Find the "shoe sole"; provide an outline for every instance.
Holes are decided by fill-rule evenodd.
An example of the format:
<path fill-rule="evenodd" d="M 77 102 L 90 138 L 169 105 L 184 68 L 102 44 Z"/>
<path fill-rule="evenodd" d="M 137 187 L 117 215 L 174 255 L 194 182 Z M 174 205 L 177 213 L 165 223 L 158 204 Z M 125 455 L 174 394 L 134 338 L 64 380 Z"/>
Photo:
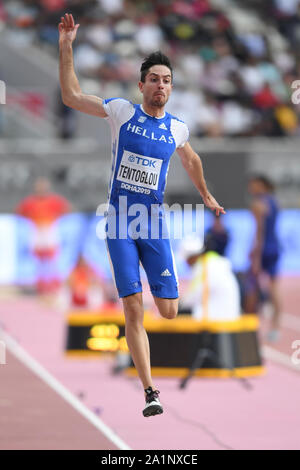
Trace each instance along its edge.
<path fill-rule="evenodd" d="M 144 410 L 143 411 L 143 415 L 144 417 L 148 417 L 158 415 L 163 413 L 163 409 L 160 407 L 154 406 L 150 406 Z"/>

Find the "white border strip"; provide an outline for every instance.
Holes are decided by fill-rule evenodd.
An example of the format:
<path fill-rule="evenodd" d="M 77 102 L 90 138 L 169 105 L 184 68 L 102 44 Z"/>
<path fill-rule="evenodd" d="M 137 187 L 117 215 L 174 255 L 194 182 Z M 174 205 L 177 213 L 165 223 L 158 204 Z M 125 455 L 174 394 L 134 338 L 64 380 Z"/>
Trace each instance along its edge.
<path fill-rule="evenodd" d="M 59 395 L 79 413 L 84 417 L 100 431 L 113 443 L 121 450 L 131 450 L 129 446 L 108 427 L 101 419 L 97 417 L 84 405 L 67 389 L 56 379 L 42 366 L 34 359 L 13 339 L 9 335 L 3 331 L 0 331 L 0 335 L 9 351 L 27 367 L 33 372 Z M 8 365 L 4 366 L 8 368 Z"/>
<path fill-rule="evenodd" d="M 261 352 L 264 358 L 267 359 L 284 366 L 294 371 L 299 373 L 300 371 L 300 365 L 297 365 L 292 362 L 292 358 L 286 354 L 283 353 L 275 349 L 265 345 L 265 346 L 262 347 Z"/>

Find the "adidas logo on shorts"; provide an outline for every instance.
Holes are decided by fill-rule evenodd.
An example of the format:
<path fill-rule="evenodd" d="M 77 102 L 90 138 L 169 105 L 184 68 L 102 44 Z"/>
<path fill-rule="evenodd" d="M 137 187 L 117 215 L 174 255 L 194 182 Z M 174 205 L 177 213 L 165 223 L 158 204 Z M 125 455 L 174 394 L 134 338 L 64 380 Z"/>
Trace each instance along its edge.
<path fill-rule="evenodd" d="M 165 276 L 164 277 L 168 276 L 172 276 L 172 275 L 167 268 L 166 270 L 161 273 L 161 276 Z"/>

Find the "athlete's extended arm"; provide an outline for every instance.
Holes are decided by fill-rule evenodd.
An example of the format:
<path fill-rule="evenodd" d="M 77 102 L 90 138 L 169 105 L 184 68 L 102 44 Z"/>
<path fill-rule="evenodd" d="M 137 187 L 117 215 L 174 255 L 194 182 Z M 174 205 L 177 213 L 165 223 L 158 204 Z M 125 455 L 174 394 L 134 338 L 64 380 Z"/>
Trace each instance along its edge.
<path fill-rule="evenodd" d="M 205 205 L 211 210 L 216 211 L 216 215 L 219 216 L 220 213 L 224 214 L 226 213 L 223 207 L 219 205 L 215 199 L 210 193 L 207 188 L 204 176 L 202 163 L 200 158 L 198 154 L 192 149 L 191 145 L 187 142 L 182 148 L 177 148 L 177 151 L 181 159 L 182 164 L 201 196 Z"/>
<path fill-rule="evenodd" d="M 108 117 L 102 105 L 102 99 L 96 96 L 84 94 L 81 90 L 79 83 L 74 70 L 72 44 L 76 37 L 79 24 L 75 24 L 72 14 L 65 14 L 65 16 L 61 18 L 61 22 L 58 27 L 59 31 L 59 67 L 62 98 L 64 104 L 79 111 L 92 115 L 100 117 Z"/>

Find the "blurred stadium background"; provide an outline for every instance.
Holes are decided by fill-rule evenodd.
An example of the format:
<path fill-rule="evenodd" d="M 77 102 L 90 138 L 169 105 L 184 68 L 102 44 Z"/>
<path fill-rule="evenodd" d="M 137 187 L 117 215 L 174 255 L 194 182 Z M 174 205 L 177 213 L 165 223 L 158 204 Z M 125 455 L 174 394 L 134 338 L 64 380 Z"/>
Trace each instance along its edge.
<path fill-rule="evenodd" d="M 56 281 L 60 287 L 66 285 L 80 255 L 97 274 L 103 302 L 116 302 L 104 243 L 96 237 L 98 204 L 105 202 L 110 171 L 110 138 L 107 122 L 73 111 L 62 104 L 58 78 L 58 23 L 65 12 L 71 13 L 80 26 L 74 48 L 75 68 L 83 91 L 106 98 L 118 96 L 141 102 L 137 86 L 140 64 L 148 53 L 160 49 L 169 56 L 174 67 L 174 89 L 166 109 L 185 121 L 190 129 L 192 146 L 202 158 L 209 189 L 228 212 L 223 221 L 230 235 L 226 253 L 236 273 L 245 273 L 249 266 L 249 253 L 255 230 L 254 220 L 248 208 L 247 182 L 250 173 L 266 174 L 274 183 L 281 210 L 277 228 L 282 251 L 280 262 L 280 290 L 283 308 L 281 340 L 275 345 L 268 345 L 262 352 L 277 380 L 294 368 L 290 358 L 293 352 L 292 343 L 299 338 L 300 325 L 299 298 L 300 263 L 300 176 L 299 153 L 300 131 L 300 104 L 293 103 L 293 83 L 300 78 L 300 0 L 177 0 L 137 1 L 125 0 L 0 0 L 0 79 L 6 84 L 6 104 L 0 104 L 0 318 L 2 327 L 18 338 L 25 349 L 63 381 L 62 368 L 72 367 L 72 381 L 65 380 L 65 385 L 75 393 L 82 388 L 75 374 L 94 375 L 94 363 L 80 362 L 64 366 L 63 348 L 65 333 L 65 319 L 61 312 L 61 291 L 56 291 L 57 299 L 40 297 L 35 289 L 37 278 L 37 262 L 31 250 L 32 223 L 15 212 L 19 203 L 32 192 L 35 180 L 41 177 L 49 179 L 54 191 L 70 202 L 71 211 L 56 221 L 60 242 Z M 175 155 L 170 166 L 165 203 L 195 204 L 202 202 Z M 132 447 L 141 448 L 147 442 L 148 430 L 142 439 L 128 431 L 125 420 L 119 427 L 117 410 L 105 419 L 127 439 Z M 173 243 L 179 274 L 184 286 L 190 272 L 180 257 L 180 246 Z M 44 350 L 40 337 L 45 326 L 50 329 L 44 344 L 49 345 L 57 365 Z M 261 444 L 286 448 L 298 446 L 295 440 L 277 441 Z M 240 444 L 232 437 L 235 447 L 260 446 L 249 435 L 246 442 Z M 4 445 L 17 448 L 23 439 L 12 436 Z M 205 230 L 213 224 L 212 214 L 205 213 Z M 38 323 L 33 333 L 24 317 L 25 311 L 28 319 Z M 118 377 L 105 390 L 108 395 L 122 378 Z M 97 415 L 108 408 L 104 407 L 93 405 Z M 211 446 L 204 440 L 199 448 Z M 265 319 L 261 318 L 261 329 L 263 333 Z M 193 445 L 182 441 L 183 448 Z M 59 339 L 54 339 L 55 331 L 59 331 Z M 267 346 L 263 334 L 260 341 Z"/>

